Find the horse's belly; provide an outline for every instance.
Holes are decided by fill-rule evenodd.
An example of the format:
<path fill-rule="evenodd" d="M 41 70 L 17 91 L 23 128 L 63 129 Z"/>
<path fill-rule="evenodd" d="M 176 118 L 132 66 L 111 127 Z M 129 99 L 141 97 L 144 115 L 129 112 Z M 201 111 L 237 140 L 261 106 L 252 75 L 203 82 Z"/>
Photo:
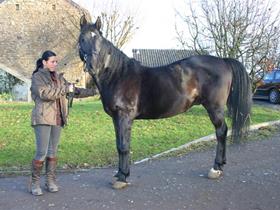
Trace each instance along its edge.
<path fill-rule="evenodd" d="M 166 118 L 174 116 L 184 112 L 188 110 L 192 105 L 192 101 L 184 99 L 180 99 L 182 100 L 176 100 L 172 102 L 160 103 L 154 103 L 150 104 L 145 108 L 139 109 L 142 110 L 137 117 L 137 119 L 155 119 Z"/>

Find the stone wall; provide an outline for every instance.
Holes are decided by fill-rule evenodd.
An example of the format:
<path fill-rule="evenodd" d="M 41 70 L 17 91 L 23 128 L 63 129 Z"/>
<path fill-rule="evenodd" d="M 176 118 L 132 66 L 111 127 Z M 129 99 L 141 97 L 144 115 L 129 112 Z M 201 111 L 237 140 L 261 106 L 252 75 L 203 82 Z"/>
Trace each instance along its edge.
<path fill-rule="evenodd" d="M 76 4 L 70 0 L 1 0 L 0 5 L 0 63 L 2 67 L 7 66 L 4 70 L 21 78 L 23 81 L 30 80 L 36 61 L 45 50 L 52 50 L 58 55 L 60 62 L 59 71 L 64 72 L 67 79 L 73 83 L 76 79 L 80 79 L 80 85 L 84 86 L 85 80 L 85 75 L 82 69 L 82 64 L 78 56 L 77 43 L 79 32 L 79 19 L 84 12 L 90 20 L 88 12 L 84 10 Z"/>

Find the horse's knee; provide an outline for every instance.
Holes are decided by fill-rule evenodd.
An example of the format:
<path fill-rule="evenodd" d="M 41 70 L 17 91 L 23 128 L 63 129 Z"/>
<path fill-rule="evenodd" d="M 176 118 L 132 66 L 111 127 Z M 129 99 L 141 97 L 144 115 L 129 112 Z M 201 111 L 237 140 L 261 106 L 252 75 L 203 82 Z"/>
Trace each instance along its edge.
<path fill-rule="evenodd" d="M 122 154 L 127 154 L 129 151 L 129 144 L 125 143 L 118 143 L 117 146 L 118 152 Z"/>

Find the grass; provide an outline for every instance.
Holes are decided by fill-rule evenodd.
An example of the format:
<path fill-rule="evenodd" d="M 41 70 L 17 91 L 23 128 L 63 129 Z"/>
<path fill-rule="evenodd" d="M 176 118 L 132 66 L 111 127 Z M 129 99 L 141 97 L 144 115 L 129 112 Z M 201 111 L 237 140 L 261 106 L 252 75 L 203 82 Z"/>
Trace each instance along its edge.
<path fill-rule="evenodd" d="M 99 100 L 87 100 L 85 101 L 76 101 L 73 107 L 70 111 L 69 125 L 63 129 L 61 140 L 58 153 L 59 159 L 59 168 L 74 168 L 101 167 L 111 165 L 116 165 L 118 159 L 115 144 L 115 137 L 114 130 L 111 118 L 103 111 L 102 105 Z M 200 106 L 195 106 L 187 112 L 168 119 L 154 120 L 138 120 L 134 121 L 132 131 L 131 154 L 131 160 L 136 161 L 178 146 L 198 138 L 204 136 L 214 133 L 214 128 L 208 117 L 206 111 Z M 27 103 L 5 103 L 0 105 L 0 170 L 16 170 L 29 169 L 31 160 L 35 152 L 35 146 L 34 133 L 30 123 L 30 117 L 33 104 Z M 253 124 L 280 119 L 280 115 L 278 111 L 261 107 L 262 106 L 254 106 L 251 120 Z"/>

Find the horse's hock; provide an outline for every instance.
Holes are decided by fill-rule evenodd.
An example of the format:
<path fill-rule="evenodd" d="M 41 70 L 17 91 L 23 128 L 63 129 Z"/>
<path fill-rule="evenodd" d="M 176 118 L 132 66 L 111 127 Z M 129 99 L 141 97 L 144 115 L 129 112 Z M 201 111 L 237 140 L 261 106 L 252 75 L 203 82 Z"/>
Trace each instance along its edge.
<path fill-rule="evenodd" d="M 16 77 L 29 85 L 32 72 L 34 70 L 36 61 L 41 55 L 44 50 L 52 50 L 58 55 L 60 62 L 59 71 L 64 72 L 67 80 L 73 82 L 79 78 L 81 87 L 86 83 L 85 74 L 81 77 L 82 71 L 82 64 L 79 59 L 78 52 L 76 47 L 79 30 L 79 24 L 80 16 L 84 13 L 89 17 L 89 13 L 72 1 L 68 0 L 0 0 L 0 34 L 0 48 L 1 52 L 0 57 L 0 69 Z"/>

